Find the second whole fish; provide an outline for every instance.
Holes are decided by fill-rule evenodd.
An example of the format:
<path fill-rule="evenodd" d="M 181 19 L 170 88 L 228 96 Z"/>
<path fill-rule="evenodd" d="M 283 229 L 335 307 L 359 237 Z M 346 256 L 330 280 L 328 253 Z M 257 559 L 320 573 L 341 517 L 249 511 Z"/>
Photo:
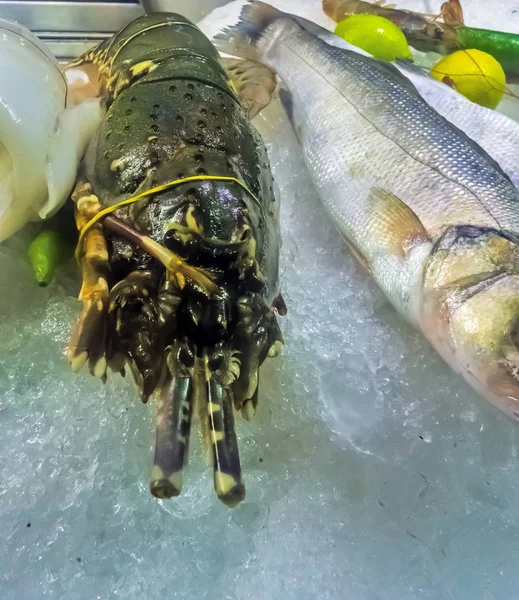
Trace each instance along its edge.
<path fill-rule="evenodd" d="M 218 36 L 217 46 L 223 51 L 263 62 L 275 70 L 290 92 L 283 100 L 302 146 L 307 165 L 326 210 L 349 247 L 402 314 L 425 334 L 445 360 L 479 391 L 514 420 L 519 422 L 519 193 L 503 170 L 482 148 L 429 106 L 410 81 L 393 66 L 348 50 L 331 46 L 308 31 L 300 21 L 261 2 L 252 2 L 244 8 L 239 23 Z"/>

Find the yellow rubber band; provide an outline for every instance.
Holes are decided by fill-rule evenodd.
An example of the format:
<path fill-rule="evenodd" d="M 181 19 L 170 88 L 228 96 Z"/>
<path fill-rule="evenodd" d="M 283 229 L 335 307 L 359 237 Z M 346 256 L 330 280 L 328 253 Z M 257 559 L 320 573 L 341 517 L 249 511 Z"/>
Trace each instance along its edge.
<path fill-rule="evenodd" d="M 85 236 L 89 229 L 104 217 L 123 207 L 134 203 L 144 198 L 184 183 L 195 181 L 229 181 L 237 184 L 243 189 L 260 205 L 259 200 L 250 190 L 246 185 L 236 178 L 228 176 L 197 175 L 199 176 L 192 176 L 172 181 L 165 183 L 143 192 L 135 196 L 126 199 L 112 206 L 107 207 L 98 213 L 81 229 L 76 250 L 76 259 L 79 259 L 79 251 Z"/>

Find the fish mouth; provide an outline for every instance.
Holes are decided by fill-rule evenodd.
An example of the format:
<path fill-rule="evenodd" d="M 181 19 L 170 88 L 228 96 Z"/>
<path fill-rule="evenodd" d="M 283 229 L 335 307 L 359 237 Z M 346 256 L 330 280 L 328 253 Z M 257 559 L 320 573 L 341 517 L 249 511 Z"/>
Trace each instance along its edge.
<path fill-rule="evenodd" d="M 519 380 L 510 372 L 501 372 L 487 378 L 486 385 L 487 393 L 485 394 L 496 407 L 508 417 L 517 425 L 519 425 Z"/>

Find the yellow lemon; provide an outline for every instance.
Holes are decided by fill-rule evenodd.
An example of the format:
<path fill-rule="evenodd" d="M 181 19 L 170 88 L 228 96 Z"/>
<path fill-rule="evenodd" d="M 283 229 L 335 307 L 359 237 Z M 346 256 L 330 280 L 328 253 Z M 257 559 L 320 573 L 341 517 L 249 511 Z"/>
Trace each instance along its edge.
<path fill-rule="evenodd" d="M 337 24 L 334 33 L 354 45 L 369 53 L 376 58 L 393 61 L 397 58 L 412 59 L 412 55 L 404 35 L 400 29 L 388 19 L 375 15 L 359 15 L 350 16 Z"/>
<path fill-rule="evenodd" d="M 431 70 L 431 75 L 437 80 L 454 84 L 455 89 L 461 94 L 473 102 L 486 107 L 495 109 L 501 100 L 505 90 L 506 82 L 506 76 L 499 62 L 489 54 L 475 49 L 457 51 L 441 59 Z"/>

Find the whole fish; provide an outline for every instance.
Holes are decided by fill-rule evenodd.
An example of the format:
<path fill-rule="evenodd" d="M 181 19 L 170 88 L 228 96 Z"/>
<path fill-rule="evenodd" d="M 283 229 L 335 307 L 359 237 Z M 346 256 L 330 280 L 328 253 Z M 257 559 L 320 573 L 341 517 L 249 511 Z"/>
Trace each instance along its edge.
<path fill-rule="evenodd" d="M 289 91 L 283 100 L 302 146 L 306 162 L 327 211 L 349 247 L 382 288 L 395 307 L 425 334 L 446 361 L 509 416 L 519 422 L 519 192 L 494 160 L 471 139 L 431 108 L 408 80 L 394 66 L 327 43 L 310 33 L 300 21 L 261 2 L 252 2 L 243 9 L 239 23 L 218 35 L 217 46 L 226 52 L 258 60 L 275 69 Z"/>

